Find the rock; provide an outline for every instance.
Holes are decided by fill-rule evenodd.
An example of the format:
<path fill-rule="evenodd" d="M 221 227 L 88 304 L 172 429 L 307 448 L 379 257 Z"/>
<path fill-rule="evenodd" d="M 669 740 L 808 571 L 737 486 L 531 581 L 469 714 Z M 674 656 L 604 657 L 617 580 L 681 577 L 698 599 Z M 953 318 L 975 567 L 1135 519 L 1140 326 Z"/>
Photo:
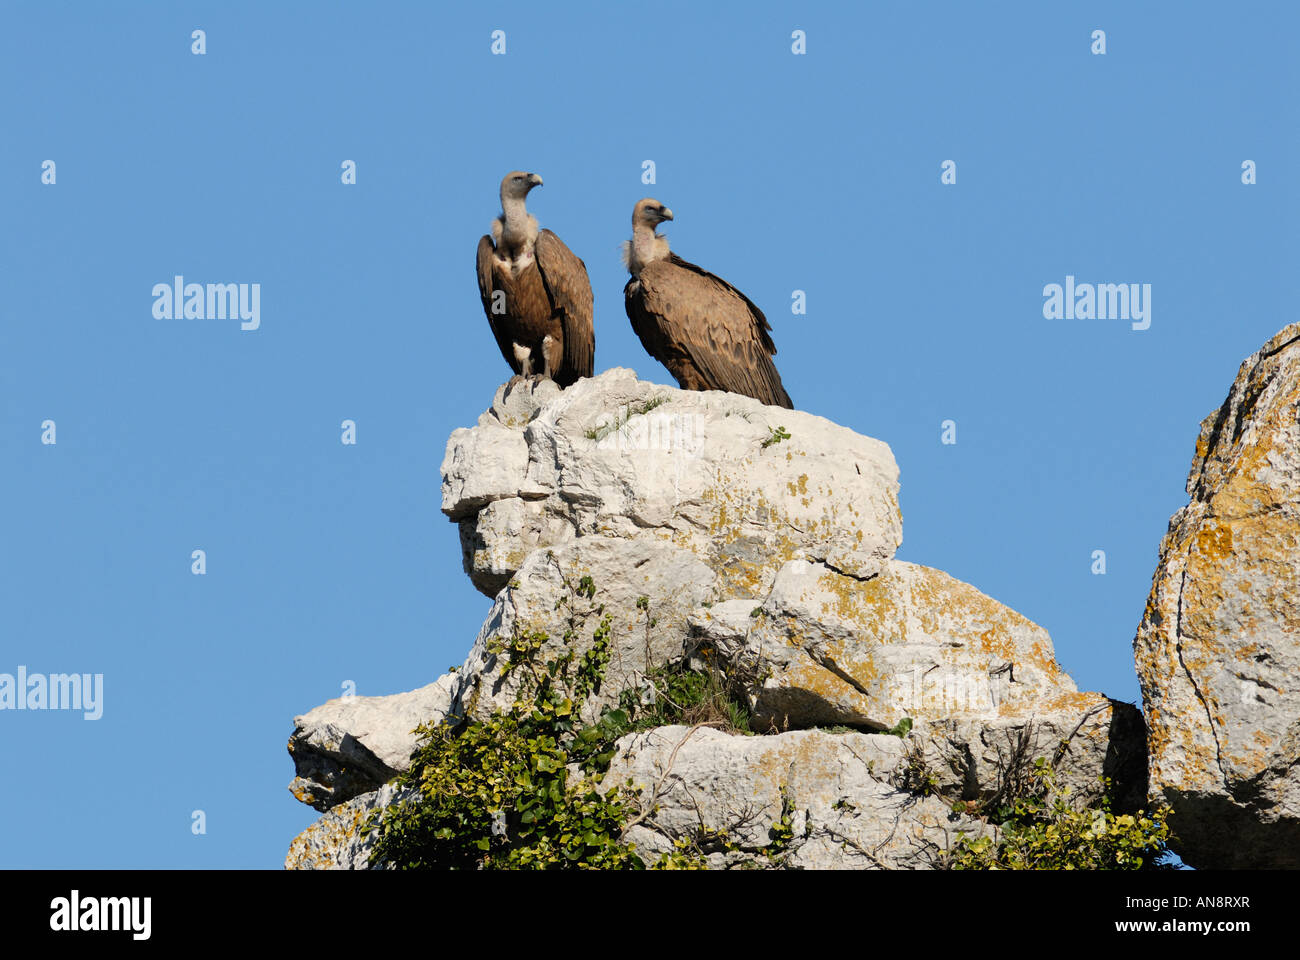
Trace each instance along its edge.
<path fill-rule="evenodd" d="M 640 381 L 630 369 L 612 369 L 555 394 L 551 385 L 526 382 L 501 390 L 477 427 L 452 433 L 443 464 L 443 512 L 460 523 L 466 569 L 477 588 L 491 596 L 505 584 L 530 550 L 592 535 L 670 543 L 694 553 L 718 574 L 729 596 L 764 594 L 781 564 L 797 555 L 822 561 L 855 577 L 872 577 L 902 542 L 896 466 L 888 446 L 811 414 L 772 407 L 732 393 L 684 391 Z"/>
<path fill-rule="evenodd" d="M 433 683 L 409 693 L 370 697 L 354 696 L 334 699 L 295 719 L 295 728 L 287 746 L 297 771 L 289 790 L 301 801 L 323 811 L 375 789 L 408 767 L 417 739 L 413 731 L 421 724 L 438 722 L 448 713 L 460 681 L 455 673 L 448 673 Z"/>
<path fill-rule="evenodd" d="M 498 387 L 491 406 L 479 419 L 478 426 L 499 425 L 509 428 L 521 429 L 527 425 L 545 404 L 561 396 L 562 390 L 554 381 L 547 379 L 530 379 L 517 376 Z"/>
<path fill-rule="evenodd" d="M 1170 823 L 1184 861 L 1199 868 L 1300 868 L 1300 601 L 1300 325 L 1292 323 L 1243 363 L 1223 406 L 1203 421 L 1186 487 L 1191 501 L 1172 517 L 1161 547 L 1152 589 L 1133 645 L 1148 717 L 1151 789 L 1174 808 Z"/>
<path fill-rule="evenodd" d="M 750 693 L 758 725 L 780 729 L 845 724 L 886 730 L 907 715 L 915 720 L 961 715 L 1007 715 L 1023 707 L 1077 695 L 1077 688 L 1056 664 L 1049 634 L 1027 619 L 941 571 L 893 560 L 877 576 L 864 582 L 819 563 L 792 561 L 782 568 L 771 591 L 759 609 L 745 643 L 750 655 L 763 658 L 765 677 Z"/>
<path fill-rule="evenodd" d="M 689 613 L 714 596 L 716 575 L 690 551 L 662 542 L 590 536 L 560 546 L 533 552 L 517 572 L 513 582 L 500 592 L 460 672 L 462 680 L 455 707 L 457 713 L 482 718 L 497 709 L 508 709 L 518 694 L 523 670 L 506 676 L 507 658 L 490 652 L 494 642 L 536 631 L 549 637 L 535 657 L 539 666 L 571 650 L 576 664 L 593 647 L 595 630 L 607 614 L 611 619 L 609 660 L 601 688 L 585 701 L 580 714 L 589 721 L 597 719 L 601 708 L 617 705 L 619 694 L 648 670 L 682 658 Z M 582 578 L 590 576 L 595 595 L 591 598 L 581 595 Z"/>
<path fill-rule="evenodd" d="M 941 571 L 892 559 L 875 578 L 863 582 L 822 564 L 796 560 L 784 565 L 763 602 L 739 600 L 696 612 L 691 619 L 694 653 L 709 652 L 748 702 L 755 730 L 783 730 L 846 725 L 869 731 L 889 729 L 908 717 L 948 790 L 966 800 L 988 800 L 1002 789 L 1008 758 L 1015 753 L 1022 764 L 1043 756 L 1058 761 L 1058 779 L 1077 794 L 1095 800 L 1103 774 L 1122 783 L 1126 790 L 1143 779 L 1145 733 L 1137 710 L 1097 694 L 1081 694 L 1056 662 L 1049 633 L 1021 615 Z"/>
<path fill-rule="evenodd" d="M 558 546 L 574 539 L 572 527 L 563 519 L 546 514 L 540 502 L 512 498 L 488 503 L 474 517 L 459 524 L 463 564 L 475 587 L 485 594 L 494 597 L 508 583 L 530 553 L 542 546 Z"/>
<path fill-rule="evenodd" d="M 295 794 L 329 812 L 293 844 L 291 866 L 364 866 L 371 848 L 356 834 L 359 819 L 395 800 L 387 780 L 410 760 L 414 715 L 482 718 L 512 705 L 531 669 L 567 656 L 573 672 L 594 651 L 597 632 L 608 617 L 608 659 L 600 686 L 578 698 L 579 719 L 592 724 L 629 689 L 648 705 L 647 672 L 679 660 L 716 670 L 727 689 L 746 701 L 765 736 L 732 736 L 708 727 L 666 727 L 620 739 L 604 789 L 633 777 L 659 804 L 627 834 L 653 859 L 678 840 L 725 829 L 733 845 L 705 837 L 714 866 L 935 867 L 960 833 L 989 828 L 953 804 L 1003 798 L 1037 757 L 1047 757 L 1080 803 L 1097 798 L 1102 774 L 1116 779 L 1123 811 L 1146 799 L 1145 729 L 1135 708 L 1078 690 L 1058 665 L 1047 631 L 973 588 L 938 571 L 893 559 L 901 537 L 896 466 L 888 446 L 811 415 L 720 392 L 689 392 L 642 382 L 629 370 L 612 370 L 559 391 L 552 383 L 518 378 L 503 386 L 475 427 L 453 432 L 443 464 L 443 511 L 460 526 L 463 561 L 474 585 L 495 600 L 462 667 L 428 702 L 407 712 L 392 697 L 344 710 L 336 700 L 301 719 L 290 746 L 300 769 Z M 906 738 L 878 733 L 906 718 L 913 724 Z"/>
<path fill-rule="evenodd" d="M 756 617 L 761 611 L 761 599 L 738 598 L 696 609 L 687 620 L 689 636 L 686 645 L 686 653 L 695 669 L 719 668 L 725 670 L 734 694 L 749 700 L 751 692 L 760 686 L 766 669 L 763 651 L 746 645 Z"/>
<path fill-rule="evenodd" d="M 332 809 L 293 840 L 285 861 L 285 869 L 310 870 L 333 869 L 368 869 L 376 838 L 375 834 L 364 832 L 373 814 L 378 814 L 390 805 L 407 799 L 411 793 L 392 784 L 387 784 L 377 790 L 354 797 Z"/>
<path fill-rule="evenodd" d="M 922 720 L 913 726 L 909 740 L 917 742 L 919 753 L 940 792 L 959 800 L 980 802 L 987 809 L 996 807 L 1006 796 L 1014 794 L 1038 758 L 1051 762 L 1058 787 L 1068 787 L 1071 801 L 1081 805 L 1094 805 L 1105 793 L 1102 777 L 1110 781 L 1111 807 L 1116 814 L 1132 813 L 1146 806 L 1147 769 L 1146 728 L 1140 711 L 1134 705 L 1115 701 L 1096 693 L 1085 693 L 1061 702 L 1038 705 L 1034 709 L 1006 716 L 957 716 L 946 719 Z"/>
<path fill-rule="evenodd" d="M 709 857 L 711 867 L 725 867 L 747 861 L 796 869 L 934 868 L 962 832 L 977 836 L 987 829 L 980 821 L 956 814 L 936 796 L 920 796 L 895 784 L 908 751 L 903 739 L 890 735 L 832 734 L 818 730 L 796 731 L 770 736 L 730 736 L 714 729 L 669 726 L 623 738 L 602 789 L 629 782 L 642 788 L 641 803 L 658 809 L 628 833 L 648 863 L 672 848 L 674 839 L 698 840 L 701 831 L 724 832 L 737 849 L 724 850 L 714 841 Z M 788 844 L 774 843 L 773 834 L 785 815 L 791 834 Z"/>

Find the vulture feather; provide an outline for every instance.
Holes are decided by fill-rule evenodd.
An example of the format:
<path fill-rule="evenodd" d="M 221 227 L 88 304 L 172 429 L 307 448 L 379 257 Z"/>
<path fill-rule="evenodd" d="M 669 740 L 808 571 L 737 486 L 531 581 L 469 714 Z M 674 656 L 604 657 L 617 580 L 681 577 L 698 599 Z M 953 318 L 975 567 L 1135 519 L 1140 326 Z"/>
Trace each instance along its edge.
<path fill-rule="evenodd" d="M 563 388 L 593 373 L 594 349 L 593 298 L 585 264 L 550 230 L 539 230 L 537 220 L 526 211 L 525 199 L 530 189 L 543 183 L 537 174 L 514 171 L 503 179 L 500 190 L 502 215 L 493 221 L 491 235 L 483 235 L 477 247 L 476 270 L 481 298 L 489 324 L 505 360 L 517 375 L 547 377 Z"/>
<path fill-rule="evenodd" d="M 684 390 L 721 390 L 749 396 L 769 405 L 793 408 L 771 357 L 777 352 L 769 333 L 771 328 L 761 310 L 744 294 L 714 274 L 670 252 L 667 239 L 655 231 L 659 223 L 673 219 L 672 211 L 649 197 L 638 202 L 633 211 L 633 239 L 625 245 L 625 263 L 632 277 L 625 287 L 625 307 L 633 327 L 648 353 L 666 366 Z"/>

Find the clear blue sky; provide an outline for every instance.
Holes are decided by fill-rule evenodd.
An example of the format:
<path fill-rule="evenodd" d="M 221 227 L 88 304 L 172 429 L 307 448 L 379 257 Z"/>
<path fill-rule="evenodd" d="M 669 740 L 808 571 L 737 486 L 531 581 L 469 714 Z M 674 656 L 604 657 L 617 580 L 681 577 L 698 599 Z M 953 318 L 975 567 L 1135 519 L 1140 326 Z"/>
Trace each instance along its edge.
<path fill-rule="evenodd" d="M 1130 648 L 1169 515 L 1181 505 L 1198 422 L 1221 403 L 1239 362 L 1290 320 L 1297 252 L 1297 5 L 1162 3 L 594 4 L 496 4 L 471 13 L 429 3 L 1 3 L 0 30 L 0 671 L 103 673 L 104 713 L 96 722 L 68 712 L 1 712 L 3 867 L 279 867 L 291 838 L 317 816 L 288 794 L 291 718 L 355 685 L 361 695 L 420 687 L 462 659 L 490 604 L 463 576 L 456 528 L 440 515 L 439 467 L 450 430 L 472 423 L 508 374 L 483 317 L 473 274 L 473 247 L 498 210 L 497 182 L 516 167 L 545 177 L 529 208 L 588 263 L 596 300 L 596 370 L 629 365 L 645 378 L 672 382 L 636 341 L 623 310 L 619 250 L 635 200 L 652 194 L 674 208 L 673 248 L 739 285 L 771 318 L 783 380 L 798 406 L 890 443 L 901 469 L 905 559 L 946 570 L 1045 626 L 1079 687 L 1137 700 Z M 243 333 L 235 320 L 155 320 L 151 288 L 179 273 L 191 281 L 261 283 L 261 329 Z M 1042 288 L 1066 279 L 1152 284 L 1151 329 L 1116 320 L 1044 320 Z M 357 421 L 358 444 L 340 444 L 342 419 Z M 790 314 L 792 290 L 807 291 L 807 316 Z M 206 550 L 207 575 L 190 574 L 192 550 Z M 957 421 L 957 445 L 939 443 L 944 419 Z M 792 30 L 807 31 L 807 55 L 791 54 Z M 1090 54 L 1092 30 L 1106 30 L 1107 54 Z M 342 161 L 357 162 L 357 185 L 340 184 Z M 1241 161 L 1256 161 L 1258 184 L 1241 184 Z M 957 185 L 939 183 L 944 160 L 957 162 Z M 191 54 L 193 29 L 206 30 L 206 55 Z M 506 31 L 506 55 L 489 52 L 494 29 Z M 57 422 L 57 445 L 40 443 L 45 419 Z M 206 812 L 207 835 L 190 833 L 194 809 Z M 1106 550 L 1107 574 L 1090 573 L 1095 549 Z M 656 185 L 640 182 L 645 159 L 657 163 Z M 57 183 L 41 184 L 43 161 L 55 160 Z"/>

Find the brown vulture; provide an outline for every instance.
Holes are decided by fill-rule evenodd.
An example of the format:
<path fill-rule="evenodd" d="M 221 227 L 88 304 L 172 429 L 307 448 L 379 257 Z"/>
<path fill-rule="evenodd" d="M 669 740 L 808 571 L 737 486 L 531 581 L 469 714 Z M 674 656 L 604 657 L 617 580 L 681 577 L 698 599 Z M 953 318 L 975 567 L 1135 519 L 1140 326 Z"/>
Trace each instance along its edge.
<path fill-rule="evenodd" d="M 537 220 L 524 209 L 527 192 L 544 182 L 538 174 L 516 171 L 505 176 L 500 187 L 502 214 L 492 222 L 491 235 L 483 235 L 477 247 L 476 269 L 481 298 L 491 328 L 504 358 L 517 375 L 550 378 L 563 388 L 592 375 L 594 354 L 593 298 L 585 264 L 550 230 L 539 230 Z"/>
<path fill-rule="evenodd" d="M 769 333 L 770 326 L 761 310 L 740 291 L 712 273 L 669 252 L 668 238 L 656 233 L 657 224 L 673 219 L 673 212 L 654 199 L 647 198 L 637 202 L 632 215 L 633 237 L 624 247 L 624 260 L 631 277 L 624 290 L 627 314 L 646 351 L 669 370 L 684 390 L 721 390 L 745 395 L 770 405 L 793 408 L 771 357 L 777 352 Z"/>

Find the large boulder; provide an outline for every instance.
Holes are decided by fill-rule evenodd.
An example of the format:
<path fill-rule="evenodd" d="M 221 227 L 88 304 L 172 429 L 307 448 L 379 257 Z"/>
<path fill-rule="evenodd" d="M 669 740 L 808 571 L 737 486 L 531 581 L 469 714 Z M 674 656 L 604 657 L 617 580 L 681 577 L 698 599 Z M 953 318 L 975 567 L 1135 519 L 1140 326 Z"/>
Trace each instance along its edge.
<path fill-rule="evenodd" d="M 638 380 L 633 371 L 615 368 L 559 392 L 547 381 L 516 380 L 502 388 L 477 426 L 452 433 L 443 464 L 443 513 L 460 524 L 466 570 L 477 588 L 494 597 L 533 550 L 592 535 L 670 543 L 693 553 L 717 573 L 729 596 L 764 594 L 782 563 L 799 553 L 857 577 L 873 577 L 901 543 L 897 466 L 887 445 L 811 414 L 774 407 L 731 393 L 684 391 Z"/>
<path fill-rule="evenodd" d="M 795 560 L 783 566 L 770 592 L 754 610 L 740 655 L 748 661 L 762 661 L 763 669 L 750 694 L 758 725 L 780 729 L 843 724 L 884 730 L 908 715 L 915 720 L 971 714 L 1006 715 L 1044 703 L 1077 697 L 1077 687 L 1056 663 L 1049 633 L 1021 615 L 941 571 L 899 561 L 888 562 L 879 575 L 864 581 L 844 574 L 822 563 Z"/>
<path fill-rule="evenodd" d="M 692 654 L 715 661 L 748 703 L 756 729 L 776 731 L 841 725 L 869 731 L 893 728 L 907 717 L 948 789 L 967 800 L 988 799 L 1001 791 L 1012 758 L 1021 765 L 1042 757 L 1056 762 L 1059 781 L 1089 800 L 1101 794 L 1101 776 L 1110 777 L 1126 798 L 1118 805 L 1131 806 L 1142 798 L 1145 733 L 1138 710 L 1095 693 L 1081 693 L 1056 662 L 1050 634 L 1021 615 L 941 571 L 901 561 L 891 560 L 876 577 L 863 581 L 821 564 L 795 559 L 782 567 L 769 594 L 760 601 L 733 600 L 692 614 Z"/>
<path fill-rule="evenodd" d="M 1190 503 L 1174 514 L 1162 542 L 1152 589 L 1133 645 L 1150 729 L 1150 788 L 1170 802 L 1181 856 L 1195 867 L 1300 867 L 1300 424 L 1300 325 L 1291 324 L 1242 364 L 1224 405 L 1202 422 L 1187 485 Z"/>
<path fill-rule="evenodd" d="M 640 790 L 645 819 L 626 834 L 647 860 L 673 849 L 676 841 L 698 844 L 706 853 L 711 867 L 759 864 L 792 868 L 937 868 L 960 834 L 981 835 L 986 828 L 982 822 L 957 813 L 939 797 L 918 795 L 899 781 L 908 756 L 906 743 L 896 736 L 807 730 L 768 736 L 733 736 L 705 727 L 666 726 L 619 740 L 619 752 L 603 782 L 605 788 L 629 783 Z"/>

